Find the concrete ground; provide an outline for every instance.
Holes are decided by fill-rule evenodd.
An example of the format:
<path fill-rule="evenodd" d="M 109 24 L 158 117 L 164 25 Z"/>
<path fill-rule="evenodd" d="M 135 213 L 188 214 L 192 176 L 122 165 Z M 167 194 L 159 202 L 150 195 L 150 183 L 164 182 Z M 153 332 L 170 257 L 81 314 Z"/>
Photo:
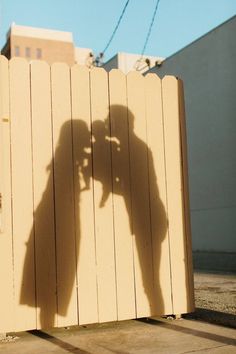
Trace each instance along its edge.
<path fill-rule="evenodd" d="M 220 275 L 195 273 L 196 312 L 185 316 L 179 320 L 175 320 L 168 318 L 156 318 L 116 322 L 78 327 L 74 326 L 69 329 L 55 329 L 48 331 L 34 331 L 12 334 L 0 342 L 0 353 L 7 354 L 49 354 L 53 353 L 62 354 L 66 353 L 85 354 L 106 354 L 110 353 L 125 354 L 131 353 L 140 354 L 165 353 L 172 354 L 202 353 L 224 354 L 236 353 L 236 315 L 235 311 L 236 277 L 232 275 Z"/>

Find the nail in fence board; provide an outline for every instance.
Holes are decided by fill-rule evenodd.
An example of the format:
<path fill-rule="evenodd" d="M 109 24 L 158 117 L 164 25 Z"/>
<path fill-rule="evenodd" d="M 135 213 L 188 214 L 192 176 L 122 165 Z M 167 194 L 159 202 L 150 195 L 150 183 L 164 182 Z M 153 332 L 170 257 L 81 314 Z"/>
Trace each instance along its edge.
<path fill-rule="evenodd" d="M 93 192 L 92 174 L 91 153 L 91 123 L 90 100 L 90 85 L 89 70 L 85 67 L 77 65 L 71 68 L 72 116 L 73 140 L 74 172 L 75 208 L 76 231 L 78 262 L 77 270 L 78 278 L 78 300 L 79 324 L 98 323 L 98 318 L 97 280 L 96 271 L 95 237 L 94 230 L 94 215 Z M 85 176 L 83 176 L 83 168 L 86 168 Z M 86 187 L 86 178 L 88 184 Z"/>

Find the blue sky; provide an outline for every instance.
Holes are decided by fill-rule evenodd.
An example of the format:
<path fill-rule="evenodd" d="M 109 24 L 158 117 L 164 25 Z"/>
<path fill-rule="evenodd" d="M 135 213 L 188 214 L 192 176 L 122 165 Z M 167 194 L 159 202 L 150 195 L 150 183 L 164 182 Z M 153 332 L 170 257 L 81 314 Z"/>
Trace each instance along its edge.
<path fill-rule="evenodd" d="M 73 32 L 74 41 L 77 46 L 91 48 L 96 54 L 104 49 L 125 4 L 127 0 L 4 0 L 0 0 L 0 46 L 2 47 L 5 41 L 5 35 L 12 22 L 21 25 L 40 27 Z M 159 6 L 152 32 L 145 54 L 167 57 L 206 33 L 236 14 L 236 0 L 160 0 Z M 115 37 L 105 56 L 105 61 L 118 52 L 141 53 L 155 6 L 157 0 L 131 0 Z"/>

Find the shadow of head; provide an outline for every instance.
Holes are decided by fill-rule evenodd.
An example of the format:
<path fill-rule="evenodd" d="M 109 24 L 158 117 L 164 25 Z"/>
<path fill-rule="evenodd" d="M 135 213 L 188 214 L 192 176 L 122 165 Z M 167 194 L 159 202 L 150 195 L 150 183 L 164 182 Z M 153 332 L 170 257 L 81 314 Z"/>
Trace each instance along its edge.
<path fill-rule="evenodd" d="M 95 120 L 92 124 L 91 129 L 92 127 L 92 134 L 94 138 L 96 141 L 102 139 L 104 140 L 105 138 L 108 134 L 107 127 L 104 121 L 100 120 Z"/>
<path fill-rule="evenodd" d="M 110 109 L 110 113 L 109 117 L 106 118 L 105 123 L 106 128 L 112 138 L 116 138 L 121 141 L 122 140 L 126 137 L 128 130 L 130 134 L 134 129 L 134 122 L 135 118 L 133 114 L 129 109 L 130 108 L 120 105 L 111 105 Z"/>
<path fill-rule="evenodd" d="M 68 139 L 73 139 L 74 143 L 76 143 L 78 148 L 81 147 L 89 147 L 90 145 L 90 134 L 88 126 L 85 121 L 78 119 L 73 119 L 72 121 L 70 120 L 67 121 L 62 125 L 58 142 L 58 146 L 66 145 L 68 141 Z"/>

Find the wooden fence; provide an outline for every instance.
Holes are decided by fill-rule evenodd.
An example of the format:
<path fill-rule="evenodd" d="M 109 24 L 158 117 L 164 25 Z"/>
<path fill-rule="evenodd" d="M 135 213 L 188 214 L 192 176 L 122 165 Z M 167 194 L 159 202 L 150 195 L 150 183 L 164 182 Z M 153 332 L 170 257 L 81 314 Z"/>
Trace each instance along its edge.
<path fill-rule="evenodd" d="M 0 58 L 0 182 L 1 204 L 0 265 L 1 291 L 0 296 L 0 332 L 111 321 L 158 315 L 187 313 L 193 310 L 193 293 L 189 215 L 183 91 L 181 81 L 168 75 L 162 80 L 152 73 L 145 77 L 133 71 L 126 76 L 118 70 L 112 70 L 108 75 L 103 69 L 95 68 L 90 71 L 85 67 L 75 65 L 71 68 L 61 62 L 50 66 L 44 62 L 36 61 L 29 63 L 19 57 L 9 61 L 4 57 Z"/>

